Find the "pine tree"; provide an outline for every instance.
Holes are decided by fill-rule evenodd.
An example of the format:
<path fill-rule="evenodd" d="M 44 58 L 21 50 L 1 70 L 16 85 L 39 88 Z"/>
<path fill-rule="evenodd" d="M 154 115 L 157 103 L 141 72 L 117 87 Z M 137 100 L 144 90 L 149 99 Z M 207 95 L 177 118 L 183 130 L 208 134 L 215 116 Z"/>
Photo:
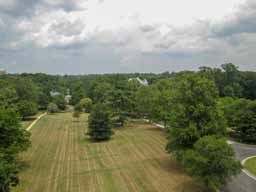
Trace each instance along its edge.
<path fill-rule="evenodd" d="M 110 139 L 113 132 L 112 133 L 112 129 L 111 122 L 110 113 L 107 108 L 104 104 L 97 104 L 94 106 L 89 118 L 89 131 L 88 133 L 90 137 L 94 140 L 98 141 L 103 140 L 108 140 Z"/>

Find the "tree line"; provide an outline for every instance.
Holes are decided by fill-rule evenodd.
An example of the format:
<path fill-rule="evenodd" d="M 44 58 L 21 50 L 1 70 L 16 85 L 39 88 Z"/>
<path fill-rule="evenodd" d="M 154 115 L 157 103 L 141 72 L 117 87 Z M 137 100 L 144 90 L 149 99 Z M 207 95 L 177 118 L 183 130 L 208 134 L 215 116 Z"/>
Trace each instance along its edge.
<path fill-rule="evenodd" d="M 217 68 L 202 67 L 197 71 L 184 71 L 176 73 L 148 74 L 117 74 L 65 76 L 40 74 L 10 74 L 0 76 L 0 192 L 8 192 L 11 185 L 16 185 L 18 181 L 17 174 L 19 170 L 17 159 L 18 153 L 27 149 L 30 145 L 29 134 L 20 126 L 20 121 L 34 115 L 40 110 L 48 110 L 51 114 L 65 109 L 68 104 L 74 106 L 74 117 L 78 119 L 82 111 L 90 113 L 88 135 L 95 140 L 109 140 L 113 134 L 113 127 L 122 127 L 128 118 L 140 118 L 164 124 L 168 143 L 165 149 L 176 156 L 182 163 L 187 173 L 203 184 L 209 189 L 214 190 L 223 185 L 231 176 L 239 173 L 241 166 L 239 162 L 235 160 L 233 150 L 227 143 L 226 137 L 231 136 L 243 142 L 256 143 L 256 93 L 256 72 L 242 72 L 234 65 L 230 63 Z M 69 93 L 72 97 L 69 104 L 65 98 Z M 147 80 L 148 85 L 142 84 L 138 79 Z"/>

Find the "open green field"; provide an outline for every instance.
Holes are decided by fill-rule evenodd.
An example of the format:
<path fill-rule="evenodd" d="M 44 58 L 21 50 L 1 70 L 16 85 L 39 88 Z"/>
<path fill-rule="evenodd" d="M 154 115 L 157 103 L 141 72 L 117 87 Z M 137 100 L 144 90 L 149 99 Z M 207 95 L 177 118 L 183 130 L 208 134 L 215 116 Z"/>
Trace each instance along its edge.
<path fill-rule="evenodd" d="M 73 120 L 71 113 L 61 113 L 56 115 L 48 115 L 39 120 L 32 130 L 32 147 L 20 157 L 23 165 L 23 169 L 20 175 L 21 179 L 20 186 L 12 190 L 16 192 L 109 192 L 148 191 L 152 192 L 156 191 L 163 192 L 193 192 L 200 191 L 199 186 L 194 183 L 190 178 L 184 174 L 181 167 L 176 161 L 172 160 L 169 154 L 166 154 L 165 149 L 166 140 L 161 130 L 149 124 L 130 124 L 123 128 L 115 129 L 115 134 L 112 140 L 107 142 L 93 143 L 84 135 L 87 125 L 87 115 L 83 115 L 79 121 Z"/>
<path fill-rule="evenodd" d="M 254 158 L 249 159 L 245 162 L 244 166 L 249 172 L 255 175 L 256 175 L 256 157 Z"/>

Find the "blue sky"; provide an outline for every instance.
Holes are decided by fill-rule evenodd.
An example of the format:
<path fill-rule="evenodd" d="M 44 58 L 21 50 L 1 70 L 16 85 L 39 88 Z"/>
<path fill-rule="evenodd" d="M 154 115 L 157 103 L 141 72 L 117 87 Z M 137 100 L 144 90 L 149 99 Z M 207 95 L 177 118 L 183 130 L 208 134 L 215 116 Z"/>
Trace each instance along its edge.
<path fill-rule="evenodd" d="M 77 74 L 131 72 L 153 72 L 158 73 L 166 71 L 195 70 L 201 66 L 217 67 L 221 64 L 231 62 L 239 66 L 241 70 L 251 70 L 256 71 L 256 2 L 252 0 L 195 0 L 191 1 L 183 0 L 132 0 L 126 1 L 112 0 L 5 0 L 0 0 L 0 67 L 12 73 L 29 72 L 41 72 L 55 74 Z"/>

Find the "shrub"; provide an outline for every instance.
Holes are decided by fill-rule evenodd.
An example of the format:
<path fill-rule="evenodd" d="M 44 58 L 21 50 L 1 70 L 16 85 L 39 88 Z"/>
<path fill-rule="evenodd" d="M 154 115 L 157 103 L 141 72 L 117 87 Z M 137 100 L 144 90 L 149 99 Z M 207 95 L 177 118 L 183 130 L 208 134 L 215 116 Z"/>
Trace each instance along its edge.
<path fill-rule="evenodd" d="M 47 111 L 50 113 L 57 113 L 59 111 L 58 106 L 54 103 L 50 103 L 47 108 Z"/>

